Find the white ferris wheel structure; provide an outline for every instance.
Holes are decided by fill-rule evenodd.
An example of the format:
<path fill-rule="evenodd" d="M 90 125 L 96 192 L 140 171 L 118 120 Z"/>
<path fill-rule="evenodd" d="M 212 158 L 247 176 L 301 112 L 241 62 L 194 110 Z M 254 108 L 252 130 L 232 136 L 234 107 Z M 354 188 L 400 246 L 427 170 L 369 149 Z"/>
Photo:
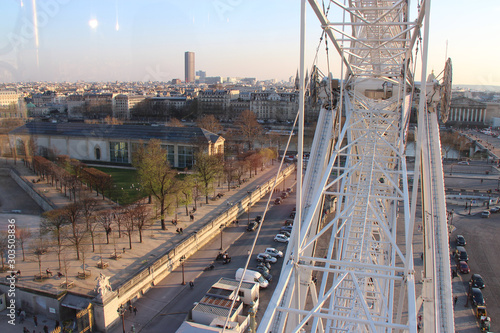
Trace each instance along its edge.
<path fill-rule="evenodd" d="M 438 120 L 446 121 L 451 87 L 451 62 L 447 62 L 443 83 L 439 83 L 432 75 L 426 84 L 429 29 L 430 0 L 413 1 L 414 8 L 410 8 L 410 0 L 326 0 L 321 5 L 315 0 L 301 0 L 300 98 L 298 119 L 297 214 L 278 285 L 259 325 L 258 332 L 418 332 L 454 332 L 454 328 L 446 211 Z M 322 28 L 325 41 L 334 46 L 341 62 L 340 81 L 314 67 L 306 79 L 305 50 L 306 9 L 310 6 Z M 303 162 L 304 111 L 305 99 L 315 99 L 322 105 L 307 165 Z M 418 215 L 424 231 L 424 261 L 422 274 L 417 277 L 414 266 L 413 236 Z M 413 102 L 418 111 L 418 124 L 415 133 L 415 162 L 411 168 L 407 166 L 406 148 L 408 137 L 408 124 Z M 416 62 L 420 62 L 421 74 L 416 73 Z"/>

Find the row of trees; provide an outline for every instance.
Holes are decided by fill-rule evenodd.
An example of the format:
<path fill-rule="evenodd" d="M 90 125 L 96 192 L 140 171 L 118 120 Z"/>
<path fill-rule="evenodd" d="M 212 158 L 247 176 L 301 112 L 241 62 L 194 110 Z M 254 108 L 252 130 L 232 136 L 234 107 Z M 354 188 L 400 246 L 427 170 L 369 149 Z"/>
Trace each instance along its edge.
<path fill-rule="evenodd" d="M 63 267 L 64 261 L 63 254 L 68 246 L 74 247 L 77 260 L 82 260 L 85 269 L 85 260 L 90 247 L 95 254 L 97 245 L 100 253 L 102 264 L 102 246 L 101 239 L 105 236 L 106 244 L 110 244 L 110 237 L 113 236 L 114 256 L 118 257 L 115 238 L 116 234 L 120 238 L 124 235 L 128 237 L 129 248 L 132 249 L 132 239 L 134 234 L 139 233 L 139 243 L 143 243 L 143 232 L 152 225 L 153 221 L 150 211 L 146 205 L 138 202 L 124 207 L 117 207 L 110 209 L 98 210 L 99 202 L 94 198 L 88 197 L 76 203 L 72 203 L 62 208 L 48 211 L 43 214 L 40 229 L 40 236 L 32 242 L 31 251 L 38 259 L 41 276 L 41 266 L 42 256 L 47 253 L 49 248 L 54 248 L 57 254 L 59 269 Z M 43 242 L 44 236 L 50 239 L 49 243 Z"/>
<path fill-rule="evenodd" d="M 208 205 L 210 195 L 214 189 L 214 185 L 217 180 L 223 179 L 227 182 L 229 191 L 232 182 L 236 181 L 241 184 L 244 173 L 249 170 L 252 178 L 252 170 L 256 176 L 259 169 L 277 157 L 277 152 L 270 149 L 263 149 L 258 152 L 249 152 L 236 159 L 230 159 L 224 160 L 221 155 L 211 155 L 200 150 L 194 153 L 194 173 L 187 175 L 181 179 L 177 176 L 177 172 L 171 168 L 168 162 L 166 150 L 162 148 L 160 140 L 153 139 L 146 145 L 140 145 L 133 159 L 133 164 L 137 169 L 140 184 L 149 196 L 154 197 L 159 204 L 161 227 L 165 231 L 165 215 L 171 213 L 174 207 L 184 205 L 188 216 L 188 207 L 194 200 L 194 207 L 197 208 L 197 198 L 201 195 L 205 195 L 205 201 Z"/>
<path fill-rule="evenodd" d="M 98 195 L 100 190 L 104 198 L 105 191 L 110 189 L 112 185 L 112 179 L 110 175 L 94 168 L 90 168 L 77 160 L 71 159 L 65 155 L 57 156 L 58 164 L 50 161 L 40 156 L 33 156 L 32 163 L 34 172 L 43 179 L 47 178 L 57 189 L 58 183 L 65 196 L 68 189 L 69 195 L 71 201 L 73 194 L 73 199 L 76 203 L 76 192 L 80 189 L 82 182 L 85 182 L 91 191 L 95 189 Z"/>

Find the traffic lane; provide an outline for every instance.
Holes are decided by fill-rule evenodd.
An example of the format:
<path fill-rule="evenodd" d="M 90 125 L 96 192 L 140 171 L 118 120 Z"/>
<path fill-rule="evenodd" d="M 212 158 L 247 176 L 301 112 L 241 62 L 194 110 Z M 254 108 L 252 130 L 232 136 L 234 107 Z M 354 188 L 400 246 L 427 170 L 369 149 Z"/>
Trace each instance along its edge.
<path fill-rule="evenodd" d="M 457 220 L 455 217 L 453 223 L 456 229 L 452 234 L 452 243 L 456 248 L 455 239 L 456 235 L 460 234 L 464 236 L 467 242 L 466 248 L 469 258 L 468 262 L 471 272 L 468 274 L 461 274 L 465 290 L 468 288 L 468 282 L 473 274 L 480 274 L 485 281 L 486 286 L 482 291 L 486 300 L 486 304 L 489 317 L 494 318 L 500 318 L 500 304 L 499 300 L 500 294 L 500 256 L 498 256 L 500 249 L 500 244 L 497 236 L 500 230 L 500 213 L 493 214 L 488 218 L 481 218 L 479 213 L 472 215 L 461 215 Z M 492 331 L 496 331 L 500 330 L 500 326 L 498 321 L 492 320 Z"/>
<path fill-rule="evenodd" d="M 160 313 L 143 328 L 144 331 L 174 333 L 180 326 L 195 303 L 199 301 L 216 281 L 221 277 L 225 277 L 234 279 L 236 270 L 246 264 L 248 252 L 251 248 L 256 232 L 247 232 L 245 215 L 239 218 L 239 223 L 225 228 L 222 236 L 223 240 L 236 239 L 226 250 L 231 258 L 231 263 L 223 265 L 220 261 L 205 262 L 206 266 L 213 262 L 214 270 L 203 271 L 194 281 L 193 291 L 187 286 L 178 286 L 184 289 L 173 300 L 169 300 Z M 257 241 L 256 249 L 264 251 L 266 247 L 275 247 L 284 252 L 286 245 L 272 241 L 274 236 L 279 230 L 285 219 L 289 218 L 290 213 L 295 204 L 295 198 L 290 197 L 284 200 L 284 204 L 270 207 L 260 233 L 266 235 Z M 261 289 L 260 296 L 260 310 L 257 314 L 257 321 L 262 316 L 275 288 L 281 270 L 282 258 L 271 269 L 273 280 L 267 289 Z M 265 198 L 255 205 L 250 214 L 250 220 L 263 213 L 267 199 Z M 249 269 L 255 268 L 257 263 L 255 256 L 260 252 L 254 252 L 249 263 Z M 190 273 L 189 262 L 193 260 L 189 258 L 184 267 L 186 276 Z M 220 244 L 220 238 L 216 236 L 210 244 Z"/>

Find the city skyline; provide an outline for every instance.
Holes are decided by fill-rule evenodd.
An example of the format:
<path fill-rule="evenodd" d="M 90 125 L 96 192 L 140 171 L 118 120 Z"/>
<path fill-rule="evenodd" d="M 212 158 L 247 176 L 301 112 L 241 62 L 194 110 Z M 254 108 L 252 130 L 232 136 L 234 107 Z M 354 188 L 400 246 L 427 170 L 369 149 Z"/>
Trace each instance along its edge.
<path fill-rule="evenodd" d="M 66 81 L 170 81 L 174 79 L 184 79 L 184 53 L 190 51 L 196 54 L 195 71 L 204 70 L 208 76 L 239 77 L 255 77 L 261 80 L 274 79 L 287 81 L 298 70 L 299 54 L 300 3 L 282 0 L 269 2 L 232 0 L 196 1 L 91 1 L 57 0 L 41 1 L 12 0 L 3 2 L 0 17 L 0 82 L 33 81 L 61 82 Z M 454 84 L 472 84 L 486 86 L 500 85 L 500 71 L 492 67 L 494 56 L 500 48 L 488 41 L 495 40 L 495 17 L 500 11 L 500 3 L 487 0 L 478 8 L 473 8 L 464 1 L 454 1 L 453 7 L 436 1 L 432 2 L 430 45 L 428 70 L 440 74 L 447 56 L 452 58 L 454 70 Z M 307 44 L 306 65 L 310 68 L 320 36 L 319 22 L 307 6 Z M 470 51 L 470 47 L 487 45 L 484 52 Z M 330 42 L 330 57 L 339 57 Z M 321 66 L 325 51 L 322 45 L 319 60 Z M 340 71 L 333 70 L 334 77 L 340 77 Z"/>

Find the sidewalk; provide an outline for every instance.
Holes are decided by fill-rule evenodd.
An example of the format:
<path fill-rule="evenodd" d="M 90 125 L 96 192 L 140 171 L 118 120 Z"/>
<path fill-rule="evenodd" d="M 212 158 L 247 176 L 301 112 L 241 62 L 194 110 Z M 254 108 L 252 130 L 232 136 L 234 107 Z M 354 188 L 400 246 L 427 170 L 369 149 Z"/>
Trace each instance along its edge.
<path fill-rule="evenodd" d="M 135 274 L 136 270 L 141 268 L 145 262 L 155 259 L 184 237 L 176 232 L 176 228 L 183 228 L 185 235 L 191 234 L 226 209 L 231 202 L 235 202 L 246 196 L 248 191 L 253 191 L 261 184 L 275 176 L 279 165 L 276 162 L 274 166 L 268 166 L 264 171 L 260 171 L 250 179 L 239 187 L 228 191 L 227 187 L 221 186 L 215 189 L 215 193 L 224 193 L 224 197 L 215 201 L 210 200 L 207 206 L 204 197 L 199 200 L 194 220 L 190 222 L 190 217 L 186 216 L 184 207 L 176 208 L 178 223 L 175 227 L 167 220 L 167 230 L 162 230 L 156 221 L 154 227 L 143 233 L 144 240 L 142 244 L 138 243 L 138 235 L 134 235 L 133 244 L 133 250 L 128 250 L 128 237 L 116 238 L 116 249 L 125 249 L 122 257 L 119 261 L 108 260 L 109 245 L 107 251 L 103 250 L 103 258 L 109 261 L 109 268 L 102 270 L 96 268 L 96 262 L 99 258 L 99 249 L 96 248 L 96 253 L 90 253 L 85 265 L 94 272 L 90 279 L 80 280 L 75 278 L 77 269 L 81 268 L 81 264 L 77 267 L 73 266 L 73 273 L 67 273 L 75 283 L 75 287 L 69 290 L 79 293 L 91 294 L 95 286 L 95 276 L 101 272 L 108 276 L 112 276 L 111 281 L 113 289 Z M 38 272 L 38 262 L 34 260 L 23 262 L 18 258 L 17 268 L 23 272 L 18 285 L 46 292 L 56 293 L 63 291 L 58 285 L 64 281 L 54 277 L 47 280 L 42 283 L 32 281 L 32 276 Z M 200 251 L 188 260 L 190 270 L 185 273 L 185 281 L 194 280 L 203 270 L 208 258 L 213 259 L 219 251 L 219 246 L 215 246 L 213 251 Z M 57 204 L 63 206 L 70 202 L 62 193 L 43 182 L 34 185 L 44 189 L 44 195 L 54 200 Z M 183 289 L 179 287 L 181 280 L 180 268 L 168 276 L 168 284 L 162 287 L 172 287 L 172 293 L 177 294 Z M 158 305 L 149 307 L 141 305 L 136 320 L 139 325 L 146 320 L 150 320 L 151 312 L 144 309 L 162 309 Z M 43 325 L 47 325 L 50 331 L 55 327 L 55 321 L 49 320 L 41 314 L 37 314 L 39 325 L 36 330 L 43 331 Z M 0 312 L 3 318 L 0 322 L 0 332 L 14 332 L 13 327 L 7 323 L 7 310 Z M 32 314 L 27 312 L 27 319 L 22 325 L 17 324 L 15 330 L 21 332 L 24 325 L 33 332 L 34 326 Z M 54 253 L 53 258 L 44 259 L 43 267 L 52 267 L 54 272 L 57 265 L 57 257 Z M 16 167 L 24 177 L 35 177 L 19 160 Z M 234 233 L 226 233 L 224 243 L 232 242 L 229 235 Z M 142 297 L 141 302 L 146 301 L 148 297 Z M 121 322 L 119 328 L 117 332 L 121 332 Z M 75 260 L 71 260 L 75 264 L 79 264 Z M 218 239 L 214 239 L 208 246 Z M 239 226 L 244 227 L 244 222 Z M 13 162 L 8 165 L 13 166 Z"/>

